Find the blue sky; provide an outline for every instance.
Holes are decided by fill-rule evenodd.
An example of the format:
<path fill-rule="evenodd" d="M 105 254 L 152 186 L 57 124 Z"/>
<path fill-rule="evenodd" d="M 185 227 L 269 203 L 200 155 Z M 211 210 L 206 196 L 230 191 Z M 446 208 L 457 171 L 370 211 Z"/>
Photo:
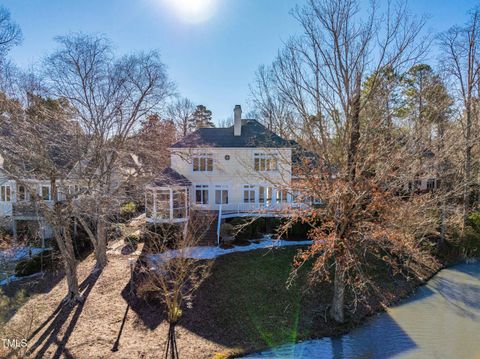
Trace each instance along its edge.
<path fill-rule="evenodd" d="M 202 103 L 212 110 L 214 119 L 218 121 L 232 116 L 234 104 L 241 104 L 245 112 L 249 110 L 247 102 L 249 94 L 249 83 L 253 81 L 255 71 L 259 65 L 270 63 L 284 40 L 300 30 L 289 14 L 290 9 L 297 3 L 301 4 L 305 0 L 196 0 L 208 5 L 207 17 L 200 8 L 203 21 L 196 23 L 189 22 L 188 10 L 194 11 L 192 5 L 180 9 L 173 3 L 191 0 L 3 0 L 2 4 L 10 10 L 13 18 L 21 27 L 24 35 L 23 44 L 11 51 L 12 60 L 24 68 L 37 63 L 55 47 L 53 37 L 71 32 L 101 33 L 113 40 L 119 55 L 134 50 L 159 49 L 170 76 L 177 83 L 179 94 L 190 98 L 197 104 Z M 428 14 L 430 18 L 427 25 L 427 31 L 432 32 L 442 31 L 455 24 L 463 24 L 466 20 L 466 12 L 478 2 L 471 0 L 416 0 L 409 3 L 411 11 L 418 14 Z"/>

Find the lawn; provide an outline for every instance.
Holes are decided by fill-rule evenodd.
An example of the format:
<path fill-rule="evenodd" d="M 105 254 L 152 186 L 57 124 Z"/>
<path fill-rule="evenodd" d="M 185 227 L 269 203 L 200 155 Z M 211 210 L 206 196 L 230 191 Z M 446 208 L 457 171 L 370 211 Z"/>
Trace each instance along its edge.
<path fill-rule="evenodd" d="M 287 288 L 287 281 L 291 272 L 293 259 L 300 247 L 287 247 L 271 250 L 267 249 L 244 253 L 237 253 L 217 258 L 213 267 L 211 275 L 198 291 L 192 310 L 182 324 L 188 327 L 192 316 L 199 315 L 205 320 L 201 329 L 193 325 L 191 329 L 199 334 L 230 347 L 240 347 L 245 350 L 262 347 L 268 347 L 309 337 L 318 330 L 318 325 L 314 326 L 313 322 L 323 321 L 325 299 L 331 296 L 327 287 L 322 290 L 317 286 L 310 290 L 307 284 L 308 265 L 302 269 L 299 276 L 294 280 L 291 286 Z"/>

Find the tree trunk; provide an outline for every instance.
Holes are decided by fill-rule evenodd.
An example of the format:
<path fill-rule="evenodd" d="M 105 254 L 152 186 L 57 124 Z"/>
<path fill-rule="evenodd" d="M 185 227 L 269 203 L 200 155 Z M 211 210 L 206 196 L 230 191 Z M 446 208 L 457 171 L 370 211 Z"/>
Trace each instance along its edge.
<path fill-rule="evenodd" d="M 177 345 L 176 342 L 176 334 L 175 329 L 176 323 L 169 323 L 169 329 L 164 359 L 177 359 L 179 358 Z"/>
<path fill-rule="evenodd" d="M 100 218 L 97 223 L 97 245 L 95 249 L 95 255 L 97 263 L 96 264 L 97 268 L 103 268 L 106 266 L 107 262 L 106 248 L 107 244 L 107 236 L 105 224 L 104 219 Z"/>
<path fill-rule="evenodd" d="M 342 266 L 337 259 L 335 267 L 334 288 L 332 303 L 330 313 L 331 317 L 337 322 L 342 323 L 344 322 L 344 297 L 345 291 L 344 270 Z"/>
<path fill-rule="evenodd" d="M 62 204 L 58 202 L 58 191 L 55 178 L 52 178 L 50 182 L 51 186 L 51 194 L 54 201 L 54 205 L 53 209 L 54 213 L 53 217 L 50 223 L 52 226 L 55 238 L 62 256 L 68 288 L 68 293 L 66 297 L 66 302 L 69 302 L 73 300 L 81 300 L 79 289 L 77 273 L 77 266 L 72 239 L 70 234 L 71 220 L 70 214 L 62 213 Z"/>
<path fill-rule="evenodd" d="M 354 180 L 356 176 L 356 167 L 359 139 L 360 141 L 360 112 L 361 82 L 361 78 L 360 74 L 357 74 L 356 81 L 356 87 L 354 95 L 352 100 L 351 109 L 349 113 L 350 125 L 351 126 L 349 143 L 348 150 L 347 160 L 348 172 L 350 180 Z"/>

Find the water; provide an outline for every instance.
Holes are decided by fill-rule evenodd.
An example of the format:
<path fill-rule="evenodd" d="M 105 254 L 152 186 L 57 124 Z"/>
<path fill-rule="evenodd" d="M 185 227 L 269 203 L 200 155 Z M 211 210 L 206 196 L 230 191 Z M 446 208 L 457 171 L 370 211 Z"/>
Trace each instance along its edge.
<path fill-rule="evenodd" d="M 469 264 L 463 264 L 443 270 L 405 302 L 377 316 L 362 326 L 341 337 L 311 340 L 295 344 L 289 344 L 247 356 L 247 358 L 333 358 L 337 359 L 346 358 L 447 358 L 457 359 L 468 358 L 480 358 L 480 262 Z"/>

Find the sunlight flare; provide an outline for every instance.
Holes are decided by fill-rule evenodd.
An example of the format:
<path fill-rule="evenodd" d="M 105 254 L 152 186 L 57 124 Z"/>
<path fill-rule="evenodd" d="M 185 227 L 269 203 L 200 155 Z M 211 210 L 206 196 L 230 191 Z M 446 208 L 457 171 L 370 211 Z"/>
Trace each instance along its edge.
<path fill-rule="evenodd" d="M 170 9 L 175 13 L 177 17 L 183 21 L 194 24 L 204 22 L 208 20 L 213 16 L 216 11 L 217 5 L 217 0 L 163 0 L 164 5 Z"/>

